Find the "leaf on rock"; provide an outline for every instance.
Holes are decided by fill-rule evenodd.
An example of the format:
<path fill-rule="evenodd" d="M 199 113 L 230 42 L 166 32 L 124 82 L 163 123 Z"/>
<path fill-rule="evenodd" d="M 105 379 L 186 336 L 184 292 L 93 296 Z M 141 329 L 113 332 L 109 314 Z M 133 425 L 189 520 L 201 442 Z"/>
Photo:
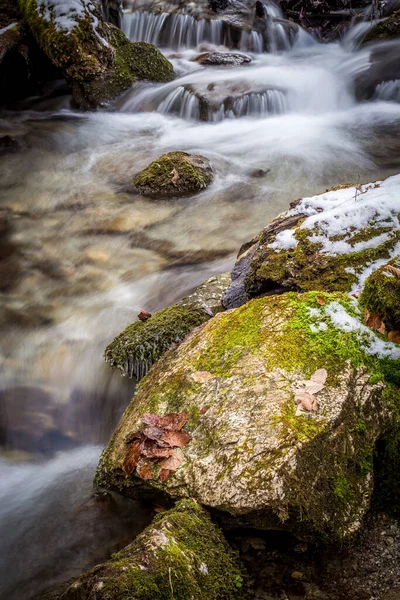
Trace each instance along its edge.
<path fill-rule="evenodd" d="M 141 454 L 147 458 L 167 458 L 173 454 L 174 450 L 171 448 L 164 447 L 160 447 L 155 443 L 148 448 L 144 448 Z"/>
<path fill-rule="evenodd" d="M 162 437 L 164 433 L 164 430 L 158 427 L 154 426 L 148 426 L 143 429 L 143 434 L 148 438 L 152 440 L 159 441 L 161 441 Z"/>
<path fill-rule="evenodd" d="M 300 392 L 295 394 L 295 400 L 299 410 L 312 411 L 318 408 L 318 403 L 316 397 L 311 394 L 307 392 Z"/>
<path fill-rule="evenodd" d="M 326 370 L 327 369 L 321 368 L 323 369 L 317 369 L 313 375 L 310 377 L 311 381 L 325 385 L 327 378 L 328 374 Z"/>
<path fill-rule="evenodd" d="M 152 317 L 152 314 L 149 312 L 142 310 L 140 310 L 138 314 L 138 318 L 143 322 L 147 321 L 148 319 Z"/>
<path fill-rule="evenodd" d="M 392 343 L 400 344 L 400 331 L 394 330 L 390 332 L 389 331 L 388 337 L 389 341 L 394 342 Z"/>
<path fill-rule="evenodd" d="M 381 329 L 382 325 L 382 321 L 381 317 L 377 314 L 373 313 L 371 313 L 367 310 L 366 310 L 364 315 L 364 319 L 366 324 L 370 329 L 378 331 Z"/>
<path fill-rule="evenodd" d="M 167 469 L 161 469 L 159 476 L 160 480 L 164 483 L 165 482 L 170 478 L 173 473 L 174 472 Z"/>
<path fill-rule="evenodd" d="M 182 457 L 176 452 L 174 452 L 170 457 L 160 462 L 160 465 L 161 469 L 168 470 L 173 472 L 174 471 L 180 467 L 182 463 Z"/>
<path fill-rule="evenodd" d="M 391 265 L 389 265 L 384 269 L 394 275 L 395 277 L 400 278 L 400 268 L 395 267 Z"/>
<path fill-rule="evenodd" d="M 203 416 L 210 408 L 210 406 L 204 406 L 200 411 L 200 415 Z"/>
<path fill-rule="evenodd" d="M 186 446 L 189 442 L 191 438 L 187 432 L 183 431 L 166 431 L 162 437 L 162 441 L 168 444 L 172 447 L 178 447 L 180 448 Z"/>
<path fill-rule="evenodd" d="M 136 439 L 129 447 L 125 456 L 123 466 L 123 470 L 127 475 L 131 475 L 135 470 L 138 463 L 140 459 L 141 453 L 141 443 Z"/>
<path fill-rule="evenodd" d="M 155 414 L 145 414 L 142 419 L 143 423 L 147 425 L 155 427 L 169 431 L 177 431 L 181 430 L 186 423 L 188 419 L 188 413 L 171 413 L 163 417 Z"/>
<path fill-rule="evenodd" d="M 150 463 L 145 463 L 138 469 L 138 473 L 139 477 L 143 480 L 151 480 L 153 477 L 153 467 Z"/>
<path fill-rule="evenodd" d="M 129 435 L 126 439 L 126 444 L 131 444 L 133 441 L 138 440 L 142 440 L 143 438 L 143 430 L 139 430 Z"/>
<path fill-rule="evenodd" d="M 175 184 L 180 180 L 180 176 L 176 168 L 174 168 L 171 173 L 172 176 L 171 181 L 174 185 Z"/>

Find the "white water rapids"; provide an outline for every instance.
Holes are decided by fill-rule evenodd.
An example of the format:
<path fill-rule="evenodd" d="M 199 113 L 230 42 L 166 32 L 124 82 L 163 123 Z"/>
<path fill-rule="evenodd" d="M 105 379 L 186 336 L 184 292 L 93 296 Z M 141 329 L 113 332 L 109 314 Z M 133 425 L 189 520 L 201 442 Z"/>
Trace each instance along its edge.
<path fill-rule="evenodd" d="M 267 32 L 248 32 L 234 39 L 232 32 L 219 21 L 199 23 L 190 17 L 125 13 L 123 28 L 133 39 L 159 43 L 174 65 L 177 76 L 170 84 L 136 84 L 117 101 L 111 111 L 83 114 L 72 111 L 68 98 L 35 98 L 21 110 L 0 114 L 0 132 L 20 139 L 22 151 L 2 157 L 0 173 L 0 216 L 10 224 L 9 242 L 13 250 L 10 276 L 12 284 L 2 287 L 0 359 L 1 379 L 0 439 L 3 450 L 0 465 L 0 535 L 3 560 L 0 569 L 0 596 L 12 600 L 27 599 L 48 585 L 80 573 L 132 538 L 149 517 L 128 502 L 120 509 L 90 502 L 91 484 L 101 447 L 105 445 L 132 394 L 133 384 L 112 373 L 102 360 L 106 344 L 135 318 L 139 308 L 154 311 L 170 303 L 213 274 L 229 269 L 239 248 L 293 200 L 345 182 L 372 181 L 399 171 L 400 94 L 398 82 L 381 82 L 370 101 L 356 101 L 356 79 L 370 68 L 371 48 L 357 49 L 355 28 L 341 41 L 323 45 L 284 20 L 276 7 L 270 5 Z M 199 196 L 166 202 L 150 202 L 132 191 L 132 177 L 155 158 L 172 149 L 207 155 L 217 172 L 214 184 Z M 203 66 L 193 59 L 207 52 L 232 50 L 247 54 L 252 62 L 238 66 Z"/>

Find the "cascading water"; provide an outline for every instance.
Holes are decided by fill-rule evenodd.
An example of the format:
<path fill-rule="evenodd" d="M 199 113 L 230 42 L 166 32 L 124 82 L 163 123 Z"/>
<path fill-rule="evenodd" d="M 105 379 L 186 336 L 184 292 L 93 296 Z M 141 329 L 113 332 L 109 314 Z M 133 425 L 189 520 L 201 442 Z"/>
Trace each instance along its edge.
<path fill-rule="evenodd" d="M 370 101 L 356 102 L 357 79 L 371 67 L 371 48 L 355 49 L 351 32 L 343 42 L 320 45 L 309 34 L 285 21 L 276 7 L 266 2 L 265 32 L 246 30 L 234 38 L 220 19 L 197 21 L 188 15 L 153 15 L 149 12 L 125 13 L 123 26 L 132 39 L 158 43 L 173 62 L 177 76 L 171 83 L 135 85 L 107 112 L 81 114 L 66 108 L 68 99 L 34 101 L 28 110 L 0 114 L 0 133 L 16 137 L 22 150 L 3 157 L 0 172 L 0 227 L 9 233 L 0 240 L 1 248 L 10 257 L 1 278 L 0 439 L 3 449 L 0 464 L 0 545 L 4 559 L 0 576 L 0 596 L 12 600 L 27 600 L 43 587 L 80 573 L 129 541 L 150 515 L 129 502 L 119 509 L 109 498 L 104 504 L 90 499 L 91 483 L 98 457 L 132 394 L 133 383 L 122 379 L 103 363 L 103 351 L 108 342 L 132 320 L 141 308 L 154 311 L 171 303 L 211 275 L 230 269 L 239 248 L 298 196 L 313 194 L 346 181 L 374 181 L 399 170 L 400 111 L 398 82 L 385 81 L 370 93 Z M 217 175 L 214 184 L 198 196 L 166 202 L 146 200 L 135 193 L 132 183 L 135 174 L 164 152 L 173 150 L 201 153 L 210 159 Z M 251 63 L 211 66 L 198 63 L 199 54 L 230 51 L 234 48 L 250 53 Z"/>

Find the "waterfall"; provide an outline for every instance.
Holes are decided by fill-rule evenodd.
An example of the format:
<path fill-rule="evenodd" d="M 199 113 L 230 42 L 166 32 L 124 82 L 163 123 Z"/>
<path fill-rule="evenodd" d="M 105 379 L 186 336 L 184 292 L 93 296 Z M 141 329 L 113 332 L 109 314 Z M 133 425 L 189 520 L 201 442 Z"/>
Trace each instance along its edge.
<path fill-rule="evenodd" d="M 222 21 L 217 19 L 209 20 L 202 19 L 198 20 L 188 15 L 164 13 L 158 15 L 144 11 L 136 11 L 131 13 L 125 13 L 123 21 L 123 31 L 132 42 L 142 41 L 176 50 L 195 48 L 206 42 L 216 45 L 231 45 L 229 30 Z"/>
<path fill-rule="evenodd" d="M 186 120 L 200 120 L 200 101 L 193 93 L 187 90 L 183 86 L 179 86 L 165 98 L 157 108 L 157 112 L 164 114 L 176 115 Z"/>
<path fill-rule="evenodd" d="M 380 83 L 376 88 L 374 96 L 374 100 L 389 101 L 400 103 L 400 80 L 392 80 Z"/>

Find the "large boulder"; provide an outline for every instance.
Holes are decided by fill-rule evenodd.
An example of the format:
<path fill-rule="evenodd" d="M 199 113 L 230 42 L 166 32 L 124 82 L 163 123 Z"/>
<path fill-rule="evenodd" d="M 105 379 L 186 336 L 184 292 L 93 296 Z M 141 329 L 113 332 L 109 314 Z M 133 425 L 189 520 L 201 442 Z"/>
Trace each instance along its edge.
<path fill-rule="evenodd" d="M 291 210 L 281 215 L 269 225 L 253 240 L 242 247 L 232 274 L 232 283 L 223 299 L 224 307 L 229 308 L 238 307 L 250 298 L 266 293 L 275 293 L 290 290 L 311 290 L 342 291 L 358 294 L 369 273 L 400 252 L 400 232 L 398 226 L 400 211 L 397 194 L 400 189 L 400 175 L 366 185 L 342 185 L 323 194 L 293 202 Z"/>
<path fill-rule="evenodd" d="M 178 197 L 196 194 L 210 185 L 213 180 L 213 170 L 210 162 L 207 158 L 182 152 L 169 152 L 153 162 L 135 177 L 134 182 L 136 188 L 142 195 L 155 198 Z"/>
<path fill-rule="evenodd" d="M 229 272 L 211 278 L 196 288 L 193 292 L 176 304 L 159 311 L 145 321 L 139 320 L 131 324 L 108 345 L 105 354 L 105 359 L 113 367 L 118 368 L 123 376 L 134 377 L 139 380 L 145 376 L 151 367 L 167 350 L 181 342 L 194 328 L 204 323 L 217 313 L 223 310 L 221 299 L 230 281 Z"/>
<path fill-rule="evenodd" d="M 110 561 L 100 565 L 76 579 L 38 596 L 36 600 L 120 600 L 127 598 L 134 600 L 163 600 L 170 597 L 179 600 L 244 600 L 244 575 L 235 554 L 228 545 L 219 529 L 213 525 L 207 513 L 193 500 L 182 500 L 172 509 L 156 517 L 152 524 L 143 531 L 134 542 L 112 557 Z"/>
<path fill-rule="evenodd" d="M 115 97 L 135 81 L 141 79 L 148 79 L 152 81 L 168 81 L 172 79 L 173 73 L 172 65 L 155 47 L 149 44 L 132 44 L 118 28 L 103 21 L 98 5 L 94 5 L 90 0 L 77 0 L 73 3 L 52 2 L 51 0 L 19 0 L 19 7 L 37 42 L 52 63 L 62 71 L 72 89 L 75 103 L 78 107 L 86 109 L 94 108 L 107 102 Z"/>
<path fill-rule="evenodd" d="M 369 277 L 366 282 L 360 298 L 361 305 L 368 311 L 367 318 L 376 329 L 381 329 L 382 333 L 388 333 L 389 339 L 394 338 L 399 344 L 400 340 L 400 256 L 373 272 Z"/>
<path fill-rule="evenodd" d="M 380 338 L 363 323 L 356 301 L 341 293 L 310 292 L 302 295 L 293 293 L 254 300 L 238 309 L 220 314 L 187 337 L 178 348 L 167 353 L 152 369 L 140 385 L 109 445 L 102 456 L 96 478 L 96 485 L 131 495 L 162 491 L 173 497 L 192 497 L 204 504 L 234 516 L 236 524 L 261 528 L 288 528 L 303 537 L 342 540 L 357 531 L 369 506 L 373 487 L 373 455 L 376 442 L 391 426 L 400 401 L 400 347 Z"/>

